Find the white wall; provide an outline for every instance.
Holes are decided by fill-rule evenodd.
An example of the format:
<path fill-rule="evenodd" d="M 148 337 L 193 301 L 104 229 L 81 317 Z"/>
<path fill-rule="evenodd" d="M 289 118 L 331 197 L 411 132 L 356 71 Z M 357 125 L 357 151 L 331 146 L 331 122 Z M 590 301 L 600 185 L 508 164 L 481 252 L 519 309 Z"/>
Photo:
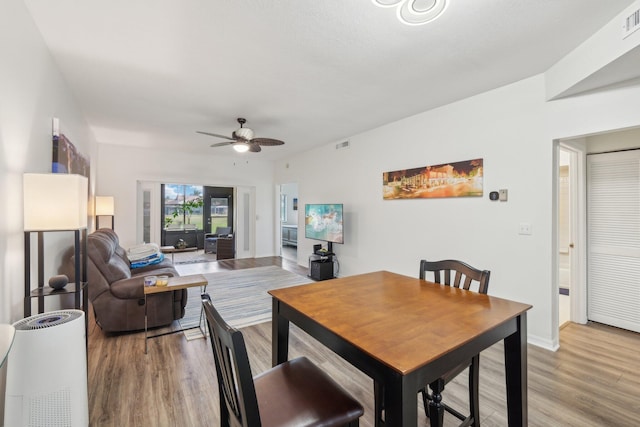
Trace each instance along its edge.
<path fill-rule="evenodd" d="M 345 204 L 345 245 L 333 245 L 340 261 L 341 276 L 383 269 L 417 277 L 419 260 L 454 258 L 465 260 L 472 265 L 491 270 L 490 294 L 532 304 L 533 308 L 529 313 L 529 342 L 555 349 L 559 342 L 553 314 L 557 300 L 554 284 L 552 232 L 554 195 L 553 162 L 554 140 L 569 137 L 640 125 L 640 87 L 632 87 L 545 103 L 545 83 L 543 74 L 519 82 L 350 137 L 351 148 L 337 151 L 334 144 L 279 162 L 276 168 L 276 182 L 299 182 L 299 203 L 340 202 Z M 464 160 L 484 158 L 484 198 L 468 198 L 404 200 L 382 200 L 382 172 Z M 313 243 L 299 234 L 298 262 L 304 266 Z M 509 202 L 490 202 L 487 193 L 504 188 L 509 190 Z M 520 222 L 531 222 L 533 235 L 527 236 L 517 234 Z"/>
<path fill-rule="evenodd" d="M 3 0 L 0 4 L 0 57 L 2 61 L 0 73 L 0 193 L 3 203 L 3 218 L 0 222 L 0 323 L 11 323 L 23 317 L 24 277 L 24 253 L 22 175 L 26 172 L 51 173 L 52 151 L 52 140 L 51 121 L 53 117 L 59 117 L 61 131 L 66 134 L 82 154 L 95 158 L 95 145 L 91 134 L 77 105 L 25 7 L 22 0 Z M 49 233 L 45 238 L 45 279 L 56 274 L 62 252 L 73 244 L 73 235 L 63 236 L 58 233 Z M 55 303 L 56 298 L 46 298 L 46 308 Z"/>
<path fill-rule="evenodd" d="M 162 183 L 196 184 L 228 187 L 243 186 L 256 188 L 256 256 L 273 256 L 275 252 L 275 224 L 273 204 L 275 189 L 273 178 L 273 163 L 247 157 L 242 159 L 222 157 L 213 154 L 208 156 L 172 151 L 151 150 L 99 143 L 99 162 L 96 195 L 111 195 L 115 197 L 115 230 L 119 236 L 123 247 L 129 247 L 137 243 L 136 236 L 137 195 L 136 190 L 138 181 L 150 181 Z"/>

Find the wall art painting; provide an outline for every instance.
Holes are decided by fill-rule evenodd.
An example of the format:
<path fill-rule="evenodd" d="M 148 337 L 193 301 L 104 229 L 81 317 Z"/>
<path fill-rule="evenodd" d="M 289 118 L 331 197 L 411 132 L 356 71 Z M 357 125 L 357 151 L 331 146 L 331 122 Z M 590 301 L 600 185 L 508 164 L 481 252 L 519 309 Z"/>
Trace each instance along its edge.
<path fill-rule="evenodd" d="M 483 159 L 475 159 L 473 160 L 456 162 L 388 172 L 383 172 L 383 199 L 387 200 L 400 199 L 459 197 L 481 197 L 483 193 Z"/>
<path fill-rule="evenodd" d="M 52 168 L 52 173 L 68 173 L 81 175 L 90 178 L 90 162 L 88 158 L 79 153 L 74 144 L 63 134 L 58 132 L 58 119 L 53 118 L 53 145 Z"/>

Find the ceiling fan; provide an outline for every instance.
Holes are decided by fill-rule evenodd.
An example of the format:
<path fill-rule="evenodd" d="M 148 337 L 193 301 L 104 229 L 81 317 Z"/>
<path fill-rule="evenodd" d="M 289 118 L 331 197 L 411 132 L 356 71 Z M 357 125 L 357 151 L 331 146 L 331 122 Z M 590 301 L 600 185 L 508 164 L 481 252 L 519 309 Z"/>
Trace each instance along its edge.
<path fill-rule="evenodd" d="M 226 142 L 216 143 L 211 145 L 211 147 L 219 147 L 228 145 L 232 145 L 237 152 L 244 152 L 248 151 L 253 152 L 261 152 L 261 146 L 273 146 L 282 145 L 285 143 L 280 140 L 268 138 L 254 138 L 254 133 L 252 129 L 242 127 L 246 123 L 246 119 L 242 118 L 236 118 L 241 127 L 232 133 L 231 137 L 213 133 L 201 131 L 196 131 L 197 133 L 229 140 Z"/>

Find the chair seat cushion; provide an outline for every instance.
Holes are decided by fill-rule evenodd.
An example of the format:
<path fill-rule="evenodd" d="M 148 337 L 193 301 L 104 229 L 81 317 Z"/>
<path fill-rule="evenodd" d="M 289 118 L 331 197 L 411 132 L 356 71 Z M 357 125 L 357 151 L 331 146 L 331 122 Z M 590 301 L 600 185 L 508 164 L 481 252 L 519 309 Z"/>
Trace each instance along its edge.
<path fill-rule="evenodd" d="M 301 357 L 281 364 L 254 378 L 255 387 L 262 426 L 266 427 L 335 426 L 342 426 L 359 417 L 363 414 L 363 407 L 355 400 L 331 378 L 305 357 Z"/>

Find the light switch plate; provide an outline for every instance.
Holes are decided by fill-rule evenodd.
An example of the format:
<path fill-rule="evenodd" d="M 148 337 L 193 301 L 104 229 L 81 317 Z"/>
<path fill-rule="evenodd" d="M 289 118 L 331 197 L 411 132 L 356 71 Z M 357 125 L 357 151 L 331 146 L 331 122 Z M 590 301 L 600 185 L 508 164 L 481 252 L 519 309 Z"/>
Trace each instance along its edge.
<path fill-rule="evenodd" d="M 522 235 L 531 235 L 532 233 L 532 228 L 530 223 L 520 223 L 519 226 L 519 234 Z"/>
<path fill-rule="evenodd" d="M 508 199 L 508 190 L 506 189 L 503 189 L 499 190 L 499 200 L 502 201 L 507 201 Z"/>

